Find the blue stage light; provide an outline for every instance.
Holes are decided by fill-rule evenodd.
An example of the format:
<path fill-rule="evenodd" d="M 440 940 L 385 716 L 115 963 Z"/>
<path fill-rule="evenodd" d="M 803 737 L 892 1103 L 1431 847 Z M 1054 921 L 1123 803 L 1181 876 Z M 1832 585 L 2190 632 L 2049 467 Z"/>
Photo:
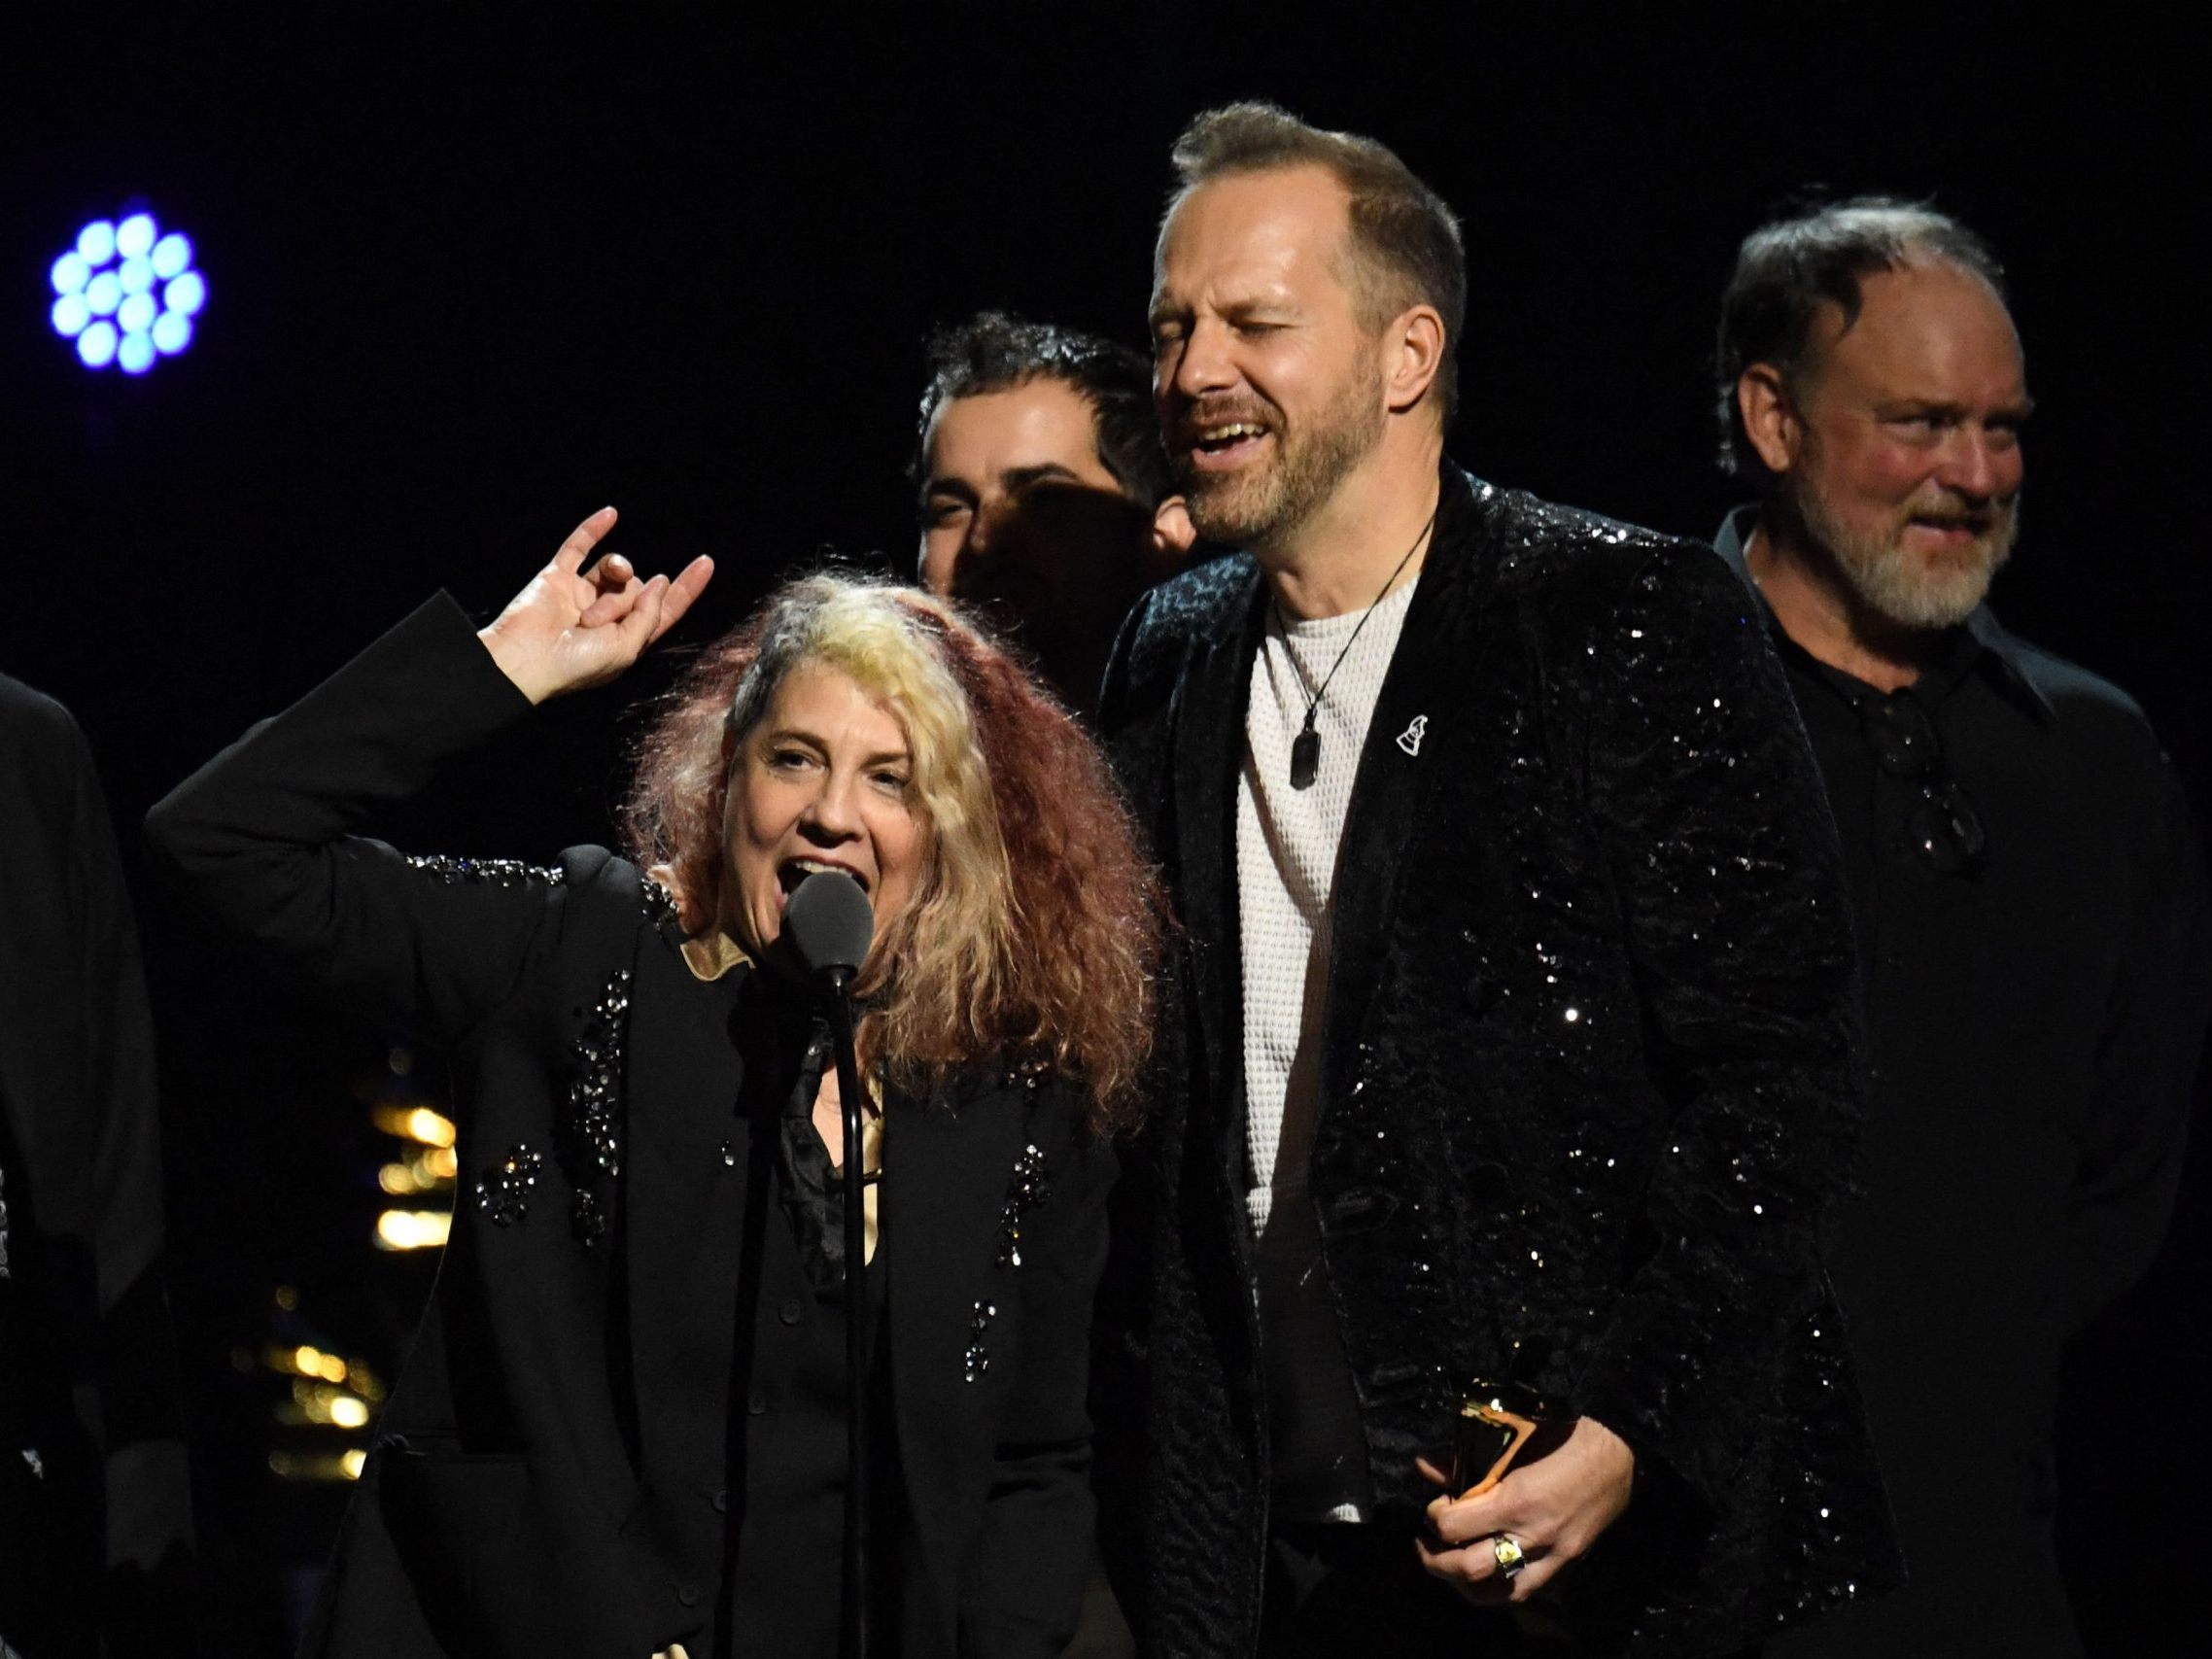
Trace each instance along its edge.
<path fill-rule="evenodd" d="M 78 354 L 86 366 L 94 368 L 104 367 L 115 358 L 119 342 L 118 333 L 111 323 L 103 320 L 91 323 L 77 337 Z"/>
<path fill-rule="evenodd" d="M 152 215 L 141 213 L 126 218 L 116 226 L 115 251 L 121 259 L 143 258 L 149 253 L 156 237 L 156 227 Z"/>
<path fill-rule="evenodd" d="M 158 279 L 165 281 L 178 275 L 190 263 L 192 252 L 191 242 L 181 233 L 172 231 L 160 237 L 152 249 L 151 259 L 154 275 Z"/>
<path fill-rule="evenodd" d="M 205 303 L 205 284 L 197 272 L 188 271 L 169 282 L 164 289 L 163 302 L 164 308 L 190 317 L 197 314 Z"/>
<path fill-rule="evenodd" d="M 188 236 L 173 230 L 164 233 L 152 213 L 136 210 L 118 221 L 96 220 L 81 227 L 72 247 L 54 259 L 48 274 L 56 297 L 49 312 L 55 332 L 73 340 L 85 365 L 97 369 L 113 363 L 133 376 L 150 371 L 159 360 L 185 351 L 196 333 L 193 320 L 207 302 L 205 279 L 192 266 L 195 249 Z"/>
<path fill-rule="evenodd" d="M 190 317 L 179 311 L 165 311 L 156 320 L 151 330 L 151 337 L 156 350 L 163 355 L 174 355 L 184 350 L 190 341 L 192 327 Z"/>

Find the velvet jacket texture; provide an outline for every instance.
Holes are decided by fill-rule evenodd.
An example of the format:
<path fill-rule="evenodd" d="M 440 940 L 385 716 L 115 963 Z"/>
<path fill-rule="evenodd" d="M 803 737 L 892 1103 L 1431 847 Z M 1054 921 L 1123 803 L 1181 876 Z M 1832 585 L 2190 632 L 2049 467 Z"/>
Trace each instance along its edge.
<path fill-rule="evenodd" d="M 692 972 L 667 898 L 632 865 L 598 848 L 570 849 L 555 868 L 406 856 L 347 831 L 530 713 L 450 600 L 434 600 L 286 713 L 258 727 L 155 809 L 148 829 L 157 859 L 207 916 L 342 1006 L 449 1046 L 457 1058 L 460 1192 L 432 1303 L 386 1413 L 344 1530 L 307 1650 L 324 1654 L 640 1658 L 680 1640 L 697 1658 L 712 1650 L 717 1586 L 730 1560 L 785 1547 L 773 1515 L 743 1515 L 743 1444 L 776 1431 L 778 1377 L 789 1369 L 808 1295 L 772 1176 L 778 1121 L 739 1111 L 747 1048 L 742 969 L 709 981 Z M 1112 1152 L 1087 1136 L 1075 1089 L 996 1071 L 969 1076 L 937 1100 L 887 1094 L 881 1204 L 888 1368 L 908 1510 L 898 1650 L 907 1655 L 1056 1655 L 1073 1624 L 1091 1535 L 1086 1381 L 1092 1291 L 1104 1257 Z"/>
<path fill-rule="evenodd" d="M 1817 1239 L 1847 1172 L 1860 1109 L 1850 932 L 1833 830 L 1788 690 L 1742 589 L 1708 549 L 1502 491 L 1446 467 L 1437 528 L 1365 741 L 1339 854 L 1310 1191 L 1368 1455 L 1378 1525 L 1410 1528 L 1430 1495 L 1413 1456 L 1447 1437 L 1461 1378 L 1499 1375 L 1535 1386 L 1625 1437 L 1640 1469 L 1631 1509 L 1562 1587 L 1561 1610 L 1591 1645 L 1653 1654 L 1726 1652 L 1895 1578 L 1895 1548 Z M 1100 1383 L 1146 1399 L 1139 1489 L 1115 1499 L 1106 1538 L 1147 1649 L 1175 1656 L 1245 1655 L 1255 1642 L 1266 1524 L 1268 1446 L 1245 1220 L 1235 808 L 1247 686 L 1267 605 L 1259 567 L 1241 554 L 1194 570 L 1148 597 L 1125 627 L 1106 682 L 1101 720 L 1167 871 L 1187 935 L 1139 1179 L 1125 1180 Z"/>

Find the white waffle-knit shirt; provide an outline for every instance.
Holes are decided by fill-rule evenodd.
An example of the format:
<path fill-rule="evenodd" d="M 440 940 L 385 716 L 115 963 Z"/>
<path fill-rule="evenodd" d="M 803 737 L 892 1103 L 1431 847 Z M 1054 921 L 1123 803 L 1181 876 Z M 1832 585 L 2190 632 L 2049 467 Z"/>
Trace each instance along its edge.
<path fill-rule="evenodd" d="M 1237 812 L 1237 856 L 1248 1162 L 1247 1210 L 1256 1238 L 1263 1231 L 1277 1196 L 1303 1192 L 1319 1095 L 1319 1072 L 1331 936 L 1331 897 L 1342 833 L 1362 749 L 1416 583 L 1409 578 L 1368 611 L 1289 623 L 1274 605 L 1250 678 Z M 1315 714 L 1320 743 L 1318 776 L 1306 789 L 1291 783 L 1292 751 L 1314 692 L 1328 684 Z"/>

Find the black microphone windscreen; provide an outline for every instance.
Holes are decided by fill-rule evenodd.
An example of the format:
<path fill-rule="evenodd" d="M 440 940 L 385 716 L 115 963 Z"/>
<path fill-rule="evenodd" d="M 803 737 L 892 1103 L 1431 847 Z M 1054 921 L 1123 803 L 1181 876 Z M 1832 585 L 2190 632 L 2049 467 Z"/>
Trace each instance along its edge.
<path fill-rule="evenodd" d="M 809 972 L 817 978 L 841 970 L 856 972 L 867 954 L 873 937 L 874 916 L 865 892 L 854 877 L 839 872 L 817 871 L 804 879 L 786 901 L 782 928 Z"/>

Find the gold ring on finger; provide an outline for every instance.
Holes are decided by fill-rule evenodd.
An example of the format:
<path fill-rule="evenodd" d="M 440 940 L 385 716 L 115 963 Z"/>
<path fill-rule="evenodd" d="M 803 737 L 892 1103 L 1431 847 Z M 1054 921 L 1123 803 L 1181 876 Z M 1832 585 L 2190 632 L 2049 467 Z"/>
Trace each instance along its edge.
<path fill-rule="evenodd" d="M 1526 1566 L 1526 1557 L 1521 1545 L 1508 1535 L 1499 1534 L 1492 1538 L 1492 1549 L 1499 1573 L 1509 1581 L 1518 1575 Z"/>

